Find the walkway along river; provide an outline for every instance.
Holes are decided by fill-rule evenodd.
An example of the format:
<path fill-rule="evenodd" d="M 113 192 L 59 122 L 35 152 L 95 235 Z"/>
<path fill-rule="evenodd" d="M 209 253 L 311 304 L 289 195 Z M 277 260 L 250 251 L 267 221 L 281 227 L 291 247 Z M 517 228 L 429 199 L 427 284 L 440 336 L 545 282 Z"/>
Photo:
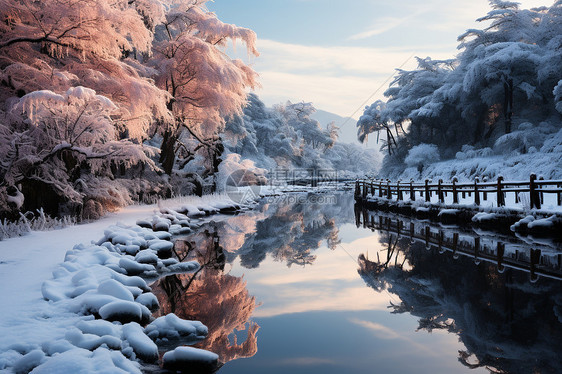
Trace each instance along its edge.
<path fill-rule="evenodd" d="M 195 233 L 175 238 L 175 255 L 184 260 L 197 259 L 204 267 L 195 275 L 175 275 L 161 279 L 152 286 L 164 313 L 174 312 L 181 317 L 199 320 L 209 327 L 209 337 L 196 346 L 218 352 L 222 365 L 219 373 L 408 373 L 495 372 L 518 373 L 555 373 L 562 364 L 562 289 L 560 281 L 560 246 L 553 242 L 535 243 L 532 247 L 513 236 L 504 236 L 453 227 L 443 227 L 390 214 L 385 215 L 354 208 L 354 194 L 333 192 L 333 199 L 320 199 L 314 194 L 302 194 L 299 199 L 288 199 L 283 196 L 265 201 L 254 211 L 234 216 L 223 216 L 205 224 Z"/>

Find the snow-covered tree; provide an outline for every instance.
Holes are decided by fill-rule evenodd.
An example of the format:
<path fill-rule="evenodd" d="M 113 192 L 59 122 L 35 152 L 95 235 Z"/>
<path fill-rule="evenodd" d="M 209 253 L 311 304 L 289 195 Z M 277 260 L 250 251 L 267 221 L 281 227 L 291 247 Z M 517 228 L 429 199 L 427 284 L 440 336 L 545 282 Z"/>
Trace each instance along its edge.
<path fill-rule="evenodd" d="M 224 136 L 226 148 L 231 152 L 253 161 L 258 167 L 270 170 L 277 169 L 294 169 L 337 170 L 343 173 L 356 173 L 371 172 L 378 168 L 380 163 L 375 154 L 358 146 L 339 142 L 337 137 L 339 129 L 332 123 L 323 128 L 319 122 L 309 116 L 316 110 L 311 103 L 287 103 L 278 105 L 273 108 L 267 108 L 263 102 L 254 94 L 249 94 L 248 99 L 248 104 L 244 109 L 244 115 L 235 117 L 227 122 Z"/>
<path fill-rule="evenodd" d="M 562 45 L 562 30 L 560 19 L 562 12 L 562 1 L 557 1 L 552 6 L 521 10 L 516 2 L 492 0 L 490 12 L 477 21 L 489 23 L 483 30 L 471 29 L 459 37 L 459 54 L 456 59 L 445 61 L 418 58 L 418 69 L 411 71 L 399 70 L 395 79 L 385 94 L 389 98 L 386 103 L 378 102 L 367 108 L 359 124 L 359 135 L 363 136 L 388 124 L 401 124 L 405 130 L 394 143 L 400 149 L 400 144 L 408 149 L 422 143 L 435 144 L 444 158 L 453 157 L 466 143 L 478 147 L 492 147 L 499 137 L 526 122 L 533 123 L 535 127 L 544 122 L 560 123 L 560 91 L 559 84 L 562 80 L 562 59 L 559 50 Z M 385 158 L 385 164 L 403 168 L 407 150 Z M 508 136 L 497 144 L 511 143 L 519 136 Z M 495 149 L 509 149 L 498 145 Z"/>
<path fill-rule="evenodd" d="M 0 169 L 3 186 L 15 186 L 22 185 L 27 190 L 39 189 L 51 191 L 65 204 L 81 206 L 83 199 L 89 194 L 84 190 L 92 189 L 88 182 L 91 176 L 106 177 L 113 177 L 111 168 L 117 166 L 129 168 L 140 163 L 156 167 L 149 157 L 153 152 L 150 148 L 139 145 L 127 140 L 120 140 L 117 127 L 112 117 L 118 108 L 112 101 L 90 89 L 82 87 L 69 88 L 63 95 L 46 90 L 34 91 L 24 96 L 15 103 L 9 113 L 12 122 L 12 127 L 3 126 L 7 144 L 0 151 L 0 156 L 3 160 Z M 122 203 L 130 201 L 126 194 L 121 197 Z"/>
<path fill-rule="evenodd" d="M 0 85 L 0 112 L 3 120 L 0 129 L 1 148 L 9 157 L 2 161 L 0 192 L 2 196 L 23 177 L 10 177 L 16 163 L 21 175 L 32 175 L 54 185 L 76 179 L 84 184 L 87 178 L 79 178 L 74 173 L 84 168 L 86 160 L 92 175 L 86 185 L 99 184 L 100 178 L 107 178 L 120 189 L 119 194 L 142 192 L 142 180 L 114 183 L 113 179 L 118 174 L 124 176 L 128 165 L 140 163 L 141 170 L 156 168 L 142 144 L 149 140 L 162 148 L 161 156 L 162 166 L 167 173 L 194 160 L 209 165 L 210 173 L 216 170 L 223 147 L 219 138 L 226 117 L 239 113 L 246 99 L 246 89 L 256 84 L 256 73 L 241 61 L 230 59 L 223 50 L 228 40 L 242 40 L 247 46 L 250 54 L 257 55 L 255 45 L 256 37 L 254 31 L 223 23 L 205 8 L 206 1 L 196 0 L 0 0 Z M 67 169 L 61 163 L 51 164 L 53 180 L 37 176 L 36 159 L 31 164 L 23 162 L 36 154 L 40 159 L 56 150 L 54 159 L 64 152 L 80 159 L 79 166 Z M 66 196 L 59 187 L 55 195 L 77 201 L 88 194 L 84 191 Z M 173 183 L 172 179 L 160 178 L 152 173 L 150 186 Z M 77 95 L 97 97 L 84 104 L 75 104 Z M 113 106 L 99 110 L 102 97 Z M 174 164 L 175 156 L 179 151 L 183 157 L 181 165 Z M 113 158 L 107 173 L 100 171 L 108 166 L 104 159 Z"/>
<path fill-rule="evenodd" d="M 223 130 L 224 118 L 241 113 L 241 109 L 246 100 L 246 88 L 256 86 L 257 74 L 240 60 L 231 60 L 220 47 L 225 46 L 228 40 L 241 40 L 246 43 L 249 54 L 258 55 L 256 48 L 256 34 L 251 30 L 223 23 L 214 14 L 203 9 L 206 1 L 192 0 L 177 3 L 166 13 L 166 20 L 156 27 L 156 37 L 154 43 L 154 57 L 150 63 L 157 70 L 156 79 L 157 85 L 169 93 L 168 109 L 173 113 L 173 120 L 163 122 L 159 130 L 163 136 L 161 159 L 165 172 L 170 174 L 174 165 L 176 145 L 182 131 L 187 131 L 191 138 L 195 139 L 214 154 L 223 152 L 217 144 L 219 140 L 218 135 Z"/>

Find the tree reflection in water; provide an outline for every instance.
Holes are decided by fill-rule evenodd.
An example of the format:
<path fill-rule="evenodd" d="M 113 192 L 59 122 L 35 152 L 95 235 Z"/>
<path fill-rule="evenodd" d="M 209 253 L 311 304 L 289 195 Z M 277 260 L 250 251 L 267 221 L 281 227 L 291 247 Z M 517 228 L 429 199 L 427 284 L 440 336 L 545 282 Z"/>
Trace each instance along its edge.
<path fill-rule="evenodd" d="M 385 290 L 399 296 L 402 303 L 390 306 L 394 313 L 409 313 L 419 318 L 419 330 L 430 332 L 434 330 L 443 330 L 455 333 L 466 347 L 466 351 L 459 351 L 459 361 L 469 368 L 486 367 L 490 372 L 507 373 L 550 373 L 559 372 L 562 362 L 562 282 L 540 276 L 535 282 L 530 282 L 530 274 L 500 265 L 499 271 L 496 263 L 474 261 L 470 258 L 439 249 L 437 245 L 425 246 L 423 242 L 410 240 L 407 233 L 399 237 L 397 233 L 383 230 L 380 237 L 385 251 L 374 259 L 362 254 L 359 258 L 359 273 L 368 285 L 379 291 Z M 502 256 L 504 247 L 499 246 Z"/>
<path fill-rule="evenodd" d="M 343 209 L 352 209 L 351 197 L 342 195 L 338 203 L 328 206 L 321 204 L 279 202 L 270 205 L 266 204 L 253 212 L 205 224 L 195 233 L 176 239 L 174 247 L 176 257 L 182 261 L 196 260 L 202 265 L 200 270 L 194 274 L 177 274 L 161 279 L 151 286 L 162 307 L 156 316 L 174 313 L 181 318 L 201 321 L 209 328 L 209 337 L 195 346 L 217 353 L 222 364 L 240 358 L 252 357 L 257 351 L 257 333 L 259 326 L 250 319 L 257 305 L 254 297 L 250 295 L 242 278 L 225 273 L 225 266 L 239 258 L 241 265 L 247 268 L 257 268 L 268 254 L 276 261 L 285 262 L 287 266 L 312 264 L 317 257 L 312 253 L 325 241 L 333 249 L 339 242 L 336 217 L 353 217 L 349 214 L 340 214 Z M 245 336 L 244 342 L 239 343 L 237 336 Z"/>
<path fill-rule="evenodd" d="M 224 249 L 220 246 L 217 231 L 212 232 L 206 230 L 183 240 L 178 240 L 175 245 L 179 253 L 188 253 L 185 259 L 196 259 L 202 266 L 196 274 L 176 274 L 162 279 L 153 285 L 153 290 L 160 302 L 159 315 L 174 313 L 181 318 L 191 320 L 199 320 L 209 328 L 209 334 L 205 340 L 195 346 L 218 354 L 222 364 L 240 358 L 252 357 L 257 351 L 257 338 L 256 334 L 259 328 L 257 324 L 250 322 L 250 318 L 256 306 L 255 298 L 250 296 L 243 278 L 234 276 L 224 273 L 225 260 Z M 246 331 L 247 336 L 244 342 L 239 343 L 236 338 L 235 331 Z M 185 248 L 197 248 L 190 251 Z"/>

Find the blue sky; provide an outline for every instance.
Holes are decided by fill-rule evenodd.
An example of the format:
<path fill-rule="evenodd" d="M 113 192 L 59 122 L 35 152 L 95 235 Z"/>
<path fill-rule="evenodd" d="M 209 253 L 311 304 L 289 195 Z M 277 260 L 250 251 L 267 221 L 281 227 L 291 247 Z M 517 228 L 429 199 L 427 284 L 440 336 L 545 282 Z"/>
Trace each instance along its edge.
<path fill-rule="evenodd" d="M 490 8 L 486 0 L 402 0 L 398 1 L 378 0 L 216 0 L 207 4 L 208 9 L 215 12 L 222 21 L 253 29 L 257 34 L 260 57 L 248 60 L 260 75 L 261 88 L 255 92 L 269 105 L 289 100 L 312 102 L 317 108 L 335 113 L 344 117 L 353 115 L 357 119 L 362 113 L 363 103 L 373 95 L 369 103 L 382 98 L 388 84 L 384 82 L 392 76 L 396 68 L 404 64 L 404 69 L 413 69 L 416 65 L 414 56 L 438 59 L 455 57 L 457 44 L 456 37 L 469 28 L 481 28 L 486 25 L 475 23 L 476 19 L 486 14 Z M 526 8 L 544 5 L 552 5 L 552 1 L 538 0 L 522 0 L 521 7 Z M 237 53 L 248 61 L 240 46 Z"/>

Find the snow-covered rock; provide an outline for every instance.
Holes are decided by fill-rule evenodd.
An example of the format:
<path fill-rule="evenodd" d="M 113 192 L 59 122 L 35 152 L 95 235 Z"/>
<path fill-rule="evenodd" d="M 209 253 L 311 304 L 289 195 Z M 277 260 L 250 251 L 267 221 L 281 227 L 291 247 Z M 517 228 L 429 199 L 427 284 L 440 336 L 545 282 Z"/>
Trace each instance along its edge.
<path fill-rule="evenodd" d="M 132 322 L 123 326 L 123 337 L 132 348 L 136 355 L 141 359 L 147 362 L 155 362 L 158 358 L 158 348 L 154 342 L 145 334 L 142 327 L 137 323 Z"/>
<path fill-rule="evenodd" d="M 159 339 L 168 339 L 189 338 L 194 342 L 204 339 L 208 333 L 207 327 L 200 322 L 184 320 L 172 313 L 165 316 L 159 317 L 148 325 L 145 329 L 145 333 L 154 340 Z"/>
<path fill-rule="evenodd" d="M 179 347 L 174 350 L 165 353 L 163 357 L 163 365 L 165 369 L 174 371 L 187 372 L 198 372 L 209 373 L 213 372 L 217 369 L 219 356 L 216 354 L 208 351 L 190 347 Z"/>
<path fill-rule="evenodd" d="M 159 309 L 159 303 L 157 298 L 154 294 L 150 293 L 143 293 L 136 298 L 135 301 L 140 304 L 143 305 L 152 311 Z"/>
<path fill-rule="evenodd" d="M 127 274 L 132 275 L 138 275 L 147 272 L 154 271 L 155 269 L 153 265 L 146 264 L 142 264 L 133 260 L 127 258 L 123 258 L 119 260 L 119 266 L 125 270 Z"/>
<path fill-rule="evenodd" d="M 562 217 L 555 215 L 550 216 L 550 217 L 542 219 L 537 219 L 527 224 L 528 230 L 531 235 L 547 235 L 558 234 L 562 233 Z"/>
<path fill-rule="evenodd" d="M 138 303 L 129 301 L 121 300 L 117 300 L 106 304 L 102 306 L 99 310 L 99 315 L 104 319 L 110 321 L 118 321 L 122 323 L 135 322 L 140 322 L 143 320 L 143 316 L 142 305 Z"/>
<path fill-rule="evenodd" d="M 36 349 L 26 354 L 18 360 L 16 362 L 13 367 L 14 373 L 19 374 L 29 373 L 33 369 L 43 363 L 46 359 L 45 355 L 42 350 Z"/>
<path fill-rule="evenodd" d="M 97 289 L 99 294 L 103 294 L 110 295 L 122 300 L 129 301 L 134 301 L 134 298 L 130 290 L 120 283 L 113 279 L 109 279 L 101 283 L 100 284 Z"/>

